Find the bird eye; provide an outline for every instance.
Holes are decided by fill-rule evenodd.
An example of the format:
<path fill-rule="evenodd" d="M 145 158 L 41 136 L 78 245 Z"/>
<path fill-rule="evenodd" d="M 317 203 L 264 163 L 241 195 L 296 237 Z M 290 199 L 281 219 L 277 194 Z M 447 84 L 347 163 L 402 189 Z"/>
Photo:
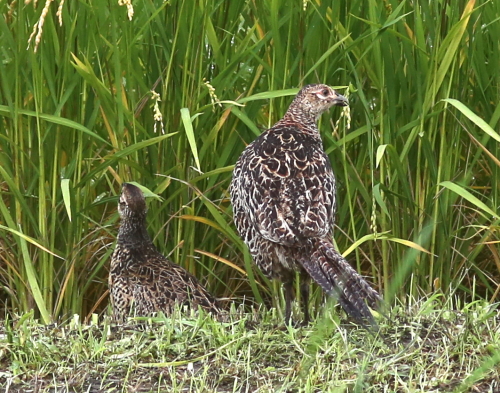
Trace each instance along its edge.
<path fill-rule="evenodd" d="M 328 89 L 323 89 L 322 91 L 322 95 L 326 97 L 327 96 L 328 96 L 330 92 L 329 91 Z"/>

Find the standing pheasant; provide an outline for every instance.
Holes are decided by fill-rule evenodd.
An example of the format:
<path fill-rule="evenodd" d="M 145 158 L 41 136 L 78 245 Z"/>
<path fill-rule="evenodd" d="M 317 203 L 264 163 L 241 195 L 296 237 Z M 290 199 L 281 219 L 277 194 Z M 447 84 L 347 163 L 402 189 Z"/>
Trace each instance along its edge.
<path fill-rule="evenodd" d="M 175 304 L 184 305 L 195 308 L 199 306 L 210 312 L 216 314 L 220 312 L 215 299 L 197 280 L 194 276 L 178 265 L 174 264 L 157 250 L 147 232 L 146 225 L 147 208 L 144 196 L 141 190 L 132 184 L 124 183 L 118 205 L 118 209 L 121 219 L 116 248 L 112 256 L 109 279 L 109 285 L 114 318 L 119 321 L 124 321 L 127 316 L 133 313 L 139 316 L 146 316 L 152 313 L 161 311 L 167 315 L 171 313 Z"/>
<path fill-rule="evenodd" d="M 321 84 L 312 84 L 306 86 L 298 93 L 285 114 L 273 127 L 263 133 L 244 150 L 235 167 L 230 188 L 235 224 L 240 235 L 248 246 L 254 261 L 268 278 L 280 280 L 284 284 L 286 308 L 285 313 L 285 322 L 290 324 L 291 304 L 294 296 L 293 285 L 296 272 L 300 274 L 300 290 L 305 323 L 309 322 L 308 302 L 310 278 L 320 285 L 327 294 L 337 298 L 344 310 L 359 323 L 376 325 L 367 304 L 374 309 L 381 300 L 379 295 L 349 264 L 334 247 L 332 242 L 335 208 L 335 178 L 328 158 L 324 150 L 317 125 L 320 115 L 332 106 L 348 106 L 348 100 L 328 86 Z"/>

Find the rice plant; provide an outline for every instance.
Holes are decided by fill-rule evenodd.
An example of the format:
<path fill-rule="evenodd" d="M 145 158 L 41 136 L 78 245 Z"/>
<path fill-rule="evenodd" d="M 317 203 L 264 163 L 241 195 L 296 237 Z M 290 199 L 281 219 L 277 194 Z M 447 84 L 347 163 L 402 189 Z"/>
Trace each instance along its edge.
<path fill-rule="evenodd" d="M 159 249 L 198 277 L 219 297 L 277 304 L 277 285 L 267 282 L 252 266 L 250 256 L 233 228 L 227 190 L 233 165 L 246 144 L 281 117 L 300 85 L 322 81 L 338 88 L 350 98 L 350 117 L 335 125 L 339 112 L 323 117 L 320 128 L 339 183 L 336 241 L 354 265 L 388 295 L 406 299 L 428 293 L 457 291 L 462 296 L 496 301 L 500 287 L 499 220 L 500 189 L 499 178 L 500 2 L 479 0 L 437 1 L 356 0 L 348 1 L 199 1 L 195 7 L 181 0 L 167 2 L 138 0 L 127 7 L 114 2 L 66 1 L 58 9 L 55 3 L 0 2 L 0 115 L 0 265 L 1 299 L 9 313 L 32 310 L 45 322 L 76 313 L 84 318 L 107 307 L 107 270 L 117 227 L 116 201 L 122 181 L 136 181 L 164 199 L 150 201 L 149 229 Z M 321 292 L 316 290 L 315 303 L 321 303 Z"/>

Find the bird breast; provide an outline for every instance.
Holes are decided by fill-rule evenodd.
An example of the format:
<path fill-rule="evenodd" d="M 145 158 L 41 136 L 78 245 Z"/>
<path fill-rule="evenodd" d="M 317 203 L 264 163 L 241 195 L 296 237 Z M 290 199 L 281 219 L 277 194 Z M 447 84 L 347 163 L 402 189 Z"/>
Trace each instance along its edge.
<path fill-rule="evenodd" d="M 323 150 L 321 140 L 294 130 L 268 131 L 248 146 L 235 172 L 241 175 L 239 189 L 240 195 L 247 205 L 244 211 L 251 216 L 250 221 L 255 223 L 261 235 L 269 240 L 283 244 L 293 245 L 301 242 L 304 237 L 323 237 L 332 230 L 335 198 L 335 181 L 329 160 Z"/>

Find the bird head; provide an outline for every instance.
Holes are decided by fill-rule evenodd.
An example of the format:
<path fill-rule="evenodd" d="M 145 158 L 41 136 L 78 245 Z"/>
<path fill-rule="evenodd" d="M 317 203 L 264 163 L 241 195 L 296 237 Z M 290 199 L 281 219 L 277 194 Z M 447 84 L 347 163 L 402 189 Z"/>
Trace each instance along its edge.
<path fill-rule="evenodd" d="M 139 217 L 145 216 L 147 212 L 147 208 L 144 195 L 142 191 L 136 186 L 129 183 L 123 183 L 122 187 L 122 191 L 119 199 L 118 208 L 119 213 L 122 218 Z"/>
<path fill-rule="evenodd" d="M 317 121 L 320 116 L 332 106 L 348 106 L 349 104 L 347 98 L 341 95 L 329 86 L 322 84 L 310 84 L 302 88 L 299 92 L 290 106 L 289 110 L 293 113 L 294 117 L 306 117 L 311 119 Z"/>

